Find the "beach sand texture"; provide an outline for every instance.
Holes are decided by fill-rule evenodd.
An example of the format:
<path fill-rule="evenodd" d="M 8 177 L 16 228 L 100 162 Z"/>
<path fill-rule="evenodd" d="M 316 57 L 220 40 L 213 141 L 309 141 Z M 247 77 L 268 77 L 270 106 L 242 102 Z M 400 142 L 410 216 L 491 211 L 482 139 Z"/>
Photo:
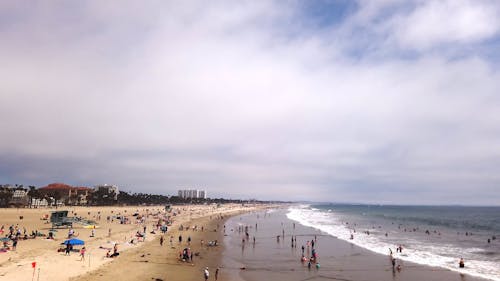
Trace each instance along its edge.
<path fill-rule="evenodd" d="M 220 232 L 213 232 L 213 227 L 217 225 L 217 217 L 251 211 L 263 206 L 245 206 L 234 204 L 226 204 L 219 207 L 212 205 L 201 206 L 195 205 L 173 206 L 173 212 L 181 213 L 172 217 L 174 222 L 165 236 L 163 246 L 159 246 L 160 231 L 150 234 L 159 218 L 151 214 L 164 213 L 164 206 L 94 207 L 63 207 L 58 209 L 70 211 L 69 217 L 74 215 L 97 222 L 98 227 L 95 231 L 95 237 L 90 237 L 92 229 L 75 223 L 74 228 L 76 238 L 84 240 L 87 251 L 84 262 L 76 251 L 67 256 L 57 250 L 66 239 L 69 228 L 58 228 L 54 240 L 38 237 L 36 239 L 20 240 L 16 250 L 0 253 L 0 280 L 17 280 L 60 281 L 73 279 L 78 280 L 110 280 L 118 278 L 122 280 L 144 280 L 154 278 L 166 280 L 167 276 L 172 275 L 172 271 L 164 269 L 161 263 L 171 264 L 174 268 L 176 278 L 167 280 L 188 280 L 194 272 L 202 276 L 202 270 L 192 270 L 197 264 L 196 259 L 210 261 L 209 266 L 213 268 L 219 255 L 219 248 L 215 247 L 200 252 L 200 257 L 194 257 L 194 264 L 178 262 L 177 257 L 181 245 L 177 244 L 179 225 L 193 226 L 195 221 L 200 231 L 192 233 L 193 250 L 201 239 L 208 241 L 220 238 Z M 4 236 L 10 225 L 17 226 L 28 234 L 35 229 L 47 235 L 52 225 L 41 218 L 56 209 L 0 209 L 0 224 L 4 225 Z M 118 243 L 119 258 L 105 258 L 108 249 L 112 249 L 115 243 Z M 130 220 L 130 224 L 120 224 L 120 220 L 107 221 L 107 217 L 126 215 Z M 145 242 L 137 242 L 136 231 L 142 232 L 145 225 L 147 234 Z M 135 212 L 148 218 L 144 223 L 139 223 L 133 215 Z M 175 248 L 170 248 L 169 241 L 173 234 Z M 186 278 L 182 279 L 182 270 L 187 272 Z M 36 262 L 36 266 L 33 270 L 32 262 Z M 133 238 L 135 243 L 129 243 Z M 201 233 L 201 226 L 205 227 Z"/>
<path fill-rule="evenodd" d="M 121 224 L 117 221 L 107 222 L 106 216 L 138 213 L 142 214 L 162 212 L 164 207 L 85 207 L 65 208 L 91 220 L 100 210 L 101 218 L 95 237 L 89 238 L 91 230 L 77 225 L 75 229 L 79 239 L 86 240 L 87 258 L 82 262 L 77 252 L 65 257 L 64 252 L 57 252 L 60 243 L 66 239 L 68 229 L 59 229 L 54 241 L 42 237 L 19 242 L 17 250 L 0 254 L 0 280 L 69 280 L 73 281 L 108 280 L 132 281 L 145 280 L 203 280 L 203 270 L 208 267 L 210 274 L 209 280 L 215 280 L 215 268 L 220 267 L 218 280 L 250 281 L 265 280 L 364 280 L 368 281 L 391 280 L 417 281 L 424 280 L 465 281 L 478 281 L 482 279 L 439 268 L 405 262 L 401 271 L 392 272 L 388 256 L 376 254 L 311 228 L 302 226 L 287 219 L 283 208 L 266 215 L 264 208 L 278 208 L 270 205 L 248 206 L 229 204 L 218 208 L 211 206 L 174 206 L 174 210 L 179 212 L 160 245 L 161 232 L 149 233 L 158 219 L 151 214 L 145 223 Z M 50 213 L 51 209 L 2 209 L 0 219 L 7 229 L 10 224 L 26 226 L 29 234 L 33 228 L 47 234 L 50 225 L 39 219 L 45 214 Z M 317 250 L 322 268 L 308 270 L 306 265 L 300 262 L 301 246 L 312 240 L 317 237 Z M 146 242 L 129 243 L 137 231 L 142 231 L 145 225 L 147 229 Z M 118 243 L 120 255 L 115 259 L 105 257 L 107 250 L 102 248 L 112 248 L 114 241 Z M 188 246 L 193 253 L 193 261 L 181 261 L 178 254 Z M 290 244 L 292 232 L 297 238 L 297 247 L 292 248 Z M 250 240 L 246 238 L 244 231 L 237 230 L 248 226 Z M 286 237 L 277 242 L 276 236 L 281 234 L 284 228 Z M 218 246 L 208 246 L 209 241 L 219 241 Z M 252 245 L 252 237 L 256 236 L 256 244 Z M 34 271 L 32 261 L 38 262 Z M 181 243 L 177 240 L 180 234 L 183 238 Z M 108 228 L 113 230 L 108 238 Z M 184 230 L 178 229 L 183 224 Z M 306 248 L 306 255 L 311 250 Z M 187 242 L 189 236 L 192 243 Z"/>

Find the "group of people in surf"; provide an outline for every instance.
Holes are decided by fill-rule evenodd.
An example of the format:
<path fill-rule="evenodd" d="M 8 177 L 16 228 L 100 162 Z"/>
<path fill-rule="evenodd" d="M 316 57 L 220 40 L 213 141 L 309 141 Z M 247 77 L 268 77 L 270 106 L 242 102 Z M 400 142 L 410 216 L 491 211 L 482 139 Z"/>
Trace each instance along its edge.
<path fill-rule="evenodd" d="M 318 269 L 320 268 L 320 264 L 318 260 L 318 256 L 315 247 L 317 240 L 316 236 L 315 235 L 314 240 L 308 241 L 306 243 L 307 247 L 307 251 L 309 254 L 309 250 L 311 246 L 311 255 L 308 260 L 305 255 L 305 250 L 306 248 L 303 244 L 301 248 L 302 252 L 302 255 L 300 260 L 304 265 L 306 261 L 307 262 L 307 266 L 309 270 L 314 265 Z"/>

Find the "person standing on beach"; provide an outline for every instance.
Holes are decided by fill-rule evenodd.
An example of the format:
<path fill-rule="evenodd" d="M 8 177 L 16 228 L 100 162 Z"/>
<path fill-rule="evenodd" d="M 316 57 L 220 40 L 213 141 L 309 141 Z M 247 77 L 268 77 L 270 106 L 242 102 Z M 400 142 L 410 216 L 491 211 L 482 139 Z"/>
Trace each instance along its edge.
<path fill-rule="evenodd" d="M 204 271 L 204 280 L 207 281 L 209 277 L 209 273 L 208 268 L 207 266 Z"/>
<path fill-rule="evenodd" d="M 13 243 L 12 245 L 12 249 L 14 252 L 17 248 L 18 240 L 18 236 L 17 236 L 12 239 Z"/>
<path fill-rule="evenodd" d="M 215 280 L 218 280 L 219 268 L 220 267 L 217 267 L 215 273 Z"/>
<path fill-rule="evenodd" d="M 72 246 L 68 243 L 67 245 L 66 243 L 65 255 L 70 255 L 71 247 Z"/>
<path fill-rule="evenodd" d="M 160 246 L 162 246 L 164 241 L 164 237 L 162 235 L 160 238 Z"/>
<path fill-rule="evenodd" d="M 86 248 L 84 247 L 80 250 L 80 255 L 81 257 L 80 261 L 85 261 L 85 256 Z"/>

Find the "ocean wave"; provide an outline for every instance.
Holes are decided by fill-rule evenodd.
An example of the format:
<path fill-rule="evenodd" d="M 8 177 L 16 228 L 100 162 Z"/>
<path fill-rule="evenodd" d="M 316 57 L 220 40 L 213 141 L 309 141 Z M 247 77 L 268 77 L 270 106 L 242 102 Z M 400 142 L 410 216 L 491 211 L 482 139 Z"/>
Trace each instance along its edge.
<path fill-rule="evenodd" d="M 430 244 L 422 239 L 418 239 L 414 237 L 410 237 L 400 242 L 405 246 L 404 255 L 394 253 L 395 257 L 407 261 L 430 266 L 437 266 L 462 273 L 466 273 L 471 275 L 496 281 L 500 281 L 500 268 L 498 262 L 485 260 L 476 260 L 472 258 L 467 258 L 467 271 L 457 268 L 457 257 L 461 257 L 464 254 L 481 251 L 481 249 L 473 248 L 464 249 L 456 245 L 444 243 L 438 244 Z M 333 211 L 322 210 L 315 208 L 294 206 L 289 209 L 287 215 L 288 218 L 305 226 L 314 228 L 337 238 L 382 255 L 388 255 L 388 249 L 395 247 L 394 241 L 383 241 L 384 237 L 379 229 L 370 229 L 371 235 L 365 235 L 358 232 L 354 233 L 354 228 L 350 225 L 346 225 L 338 215 Z M 351 240 L 351 234 L 355 235 L 355 239 Z M 363 226 L 358 226 L 360 230 Z"/>

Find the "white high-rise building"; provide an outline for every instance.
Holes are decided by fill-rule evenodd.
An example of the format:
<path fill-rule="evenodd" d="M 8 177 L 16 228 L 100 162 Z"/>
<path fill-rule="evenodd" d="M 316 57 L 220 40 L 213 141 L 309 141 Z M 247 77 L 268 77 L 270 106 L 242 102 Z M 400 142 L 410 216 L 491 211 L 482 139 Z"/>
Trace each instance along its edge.
<path fill-rule="evenodd" d="M 198 194 L 198 198 L 206 199 L 207 198 L 206 193 L 206 191 L 204 190 L 199 190 Z"/>
<path fill-rule="evenodd" d="M 208 198 L 206 196 L 207 194 L 205 190 L 187 189 L 185 190 L 178 190 L 178 196 L 181 198 L 188 199 L 186 198 L 195 199 L 204 199 Z"/>

